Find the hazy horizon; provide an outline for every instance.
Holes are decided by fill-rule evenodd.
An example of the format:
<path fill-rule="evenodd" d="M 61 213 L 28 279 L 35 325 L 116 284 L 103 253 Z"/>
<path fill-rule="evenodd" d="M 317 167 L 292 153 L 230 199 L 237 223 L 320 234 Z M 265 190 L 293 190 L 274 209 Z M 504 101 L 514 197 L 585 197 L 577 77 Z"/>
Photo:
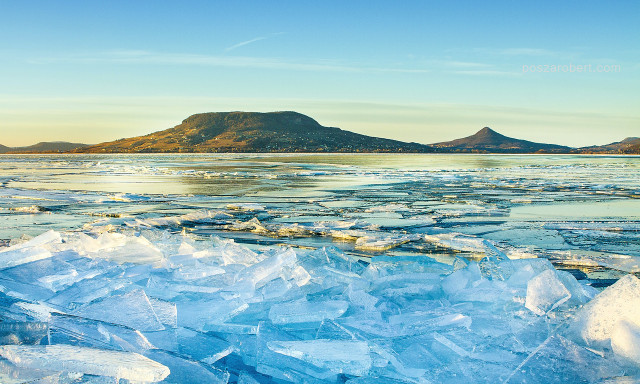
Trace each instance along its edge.
<path fill-rule="evenodd" d="M 391 3 L 382 1 L 302 3 L 217 2 L 191 1 L 173 5 L 148 1 L 96 3 L 31 1 L 1 4 L 0 10 L 4 18 L 0 102 L 0 144 L 13 147 L 30 145 L 43 141 L 97 143 L 147 134 L 175 126 L 191 114 L 240 110 L 262 112 L 291 110 L 310 116 L 321 124 L 368 135 L 427 144 L 469 136 L 486 125 L 508 137 L 575 147 L 609 144 L 638 134 L 640 123 L 640 53 L 636 21 L 640 3 L 566 2 L 515 3 L 503 1 L 481 4 L 468 1 Z"/>

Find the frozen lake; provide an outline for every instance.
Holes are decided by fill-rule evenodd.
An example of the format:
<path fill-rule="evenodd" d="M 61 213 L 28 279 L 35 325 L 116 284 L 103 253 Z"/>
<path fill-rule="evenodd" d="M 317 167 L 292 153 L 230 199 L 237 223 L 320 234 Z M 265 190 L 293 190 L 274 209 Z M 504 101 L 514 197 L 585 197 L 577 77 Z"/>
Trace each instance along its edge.
<path fill-rule="evenodd" d="M 339 242 L 326 231 L 357 231 L 379 240 L 424 234 L 435 235 L 454 232 L 476 236 L 496 242 L 507 251 L 532 253 L 563 266 L 580 266 L 586 273 L 596 269 L 601 278 L 601 267 L 640 272 L 640 157 L 590 156 L 509 155 L 264 154 L 192 154 L 186 155 L 0 156 L 0 240 L 8 241 L 24 234 L 33 236 L 48 230 L 79 230 L 111 225 L 126 228 L 137 221 L 179 215 L 202 210 L 227 212 L 230 218 L 213 223 L 183 222 L 161 226 L 171 232 L 186 230 L 195 235 L 229 237 L 248 244 L 284 243 L 312 247 L 333 245 L 357 256 L 429 254 L 440 260 L 458 255 L 461 250 L 418 239 L 382 250 L 356 247 L 354 242 Z M 255 217 L 264 226 L 266 232 L 238 228 Z M 255 204 L 259 209 L 243 209 L 241 204 Z M 462 251 L 463 256 L 474 257 L 473 253 Z"/>
<path fill-rule="evenodd" d="M 99 376 L 118 377 L 134 382 L 188 382 L 185 378 L 203 376 L 203 382 L 348 382 L 355 383 L 385 382 L 591 382 L 637 378 L 640 354 L 620 340 L 640 339 L 640 316 L 625 307 L 640 300 L 640 286 L 634 276 L 640 274 L 640 156 L 305 154 L 182 154 L 166 155 L 0 155 L 0 321 L 0 339 L 22 347 L 0 347 L 0 382 L 21 383 L 52 377 L 62 383 L 61 372 L 76 369 L 87 383 Z M 55 365 L 73 353 L 113 362 L 100 367 L 82 359 Z M 140 369 L 126 377 L 113 368 L 133 358 Z M 618 297 L 614 318 L 630 320 L 620 327 L 610 314 L 613 300 L 600 297 Z M 591 320 L 611 325 L 605 331 L 592 329 Z"/>

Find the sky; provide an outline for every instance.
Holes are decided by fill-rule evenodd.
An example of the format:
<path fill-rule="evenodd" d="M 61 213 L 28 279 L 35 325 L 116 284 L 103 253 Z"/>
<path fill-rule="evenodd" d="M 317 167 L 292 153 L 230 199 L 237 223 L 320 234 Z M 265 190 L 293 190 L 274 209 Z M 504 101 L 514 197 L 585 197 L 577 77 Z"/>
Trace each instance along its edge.
<path fill-rule="evenodd" d="M 9 146 L 29 145 L 41 141 L 63 141 L 95 143 L 145 134 L 175 126 L 190 115 L 203 112 L 292 110 L 311 116 L 321 124 L 375 136 L 425 143 L 444 141 L 470 135 L 486 125 L 510 137 L 573 146 L 604 144 L 640 134 L 640 1 L 432 1 L 326 0 L 232 1 L 68 0 L 64 1 L 0 0 L 0 143 Z"/>

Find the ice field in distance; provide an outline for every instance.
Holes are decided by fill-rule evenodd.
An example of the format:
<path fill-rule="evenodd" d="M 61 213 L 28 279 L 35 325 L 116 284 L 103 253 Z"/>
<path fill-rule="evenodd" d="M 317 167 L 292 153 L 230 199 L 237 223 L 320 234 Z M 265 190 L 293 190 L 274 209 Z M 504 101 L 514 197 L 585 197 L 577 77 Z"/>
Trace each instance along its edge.
<path fill-rule="evenodd" d="M 191 383 L 425 383 L 500 382 L 504 383 L 593 382 L 624 383 L 640 381 L 640 235 L 640 157 L 387 155 L 153 155 L 141 156 L 0 156 L 0 383 Z"/>

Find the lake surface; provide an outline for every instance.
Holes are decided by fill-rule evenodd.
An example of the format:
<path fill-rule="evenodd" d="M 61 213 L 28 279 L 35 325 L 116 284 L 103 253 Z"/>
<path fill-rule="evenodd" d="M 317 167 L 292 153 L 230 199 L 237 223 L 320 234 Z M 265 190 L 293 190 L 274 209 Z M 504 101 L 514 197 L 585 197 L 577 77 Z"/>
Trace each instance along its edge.
<path fill-rule="evenodd" d="M 375 255 L 429 255 L 438 260 L 451 263 L 455 256 L 482 257 L 480 250 L 438 240 L 460 234 L 488 240 L 513 257 L 546 257 L 561 268 L 584 271 L 594 281 L 640 270 L 640 157 L 634 156 L 351 154 L 183 154 L 167 155 L 0 155 L 0 239 L 5 243 L 24 235 L 34 236 L 51 229 L 58 231 L 94 231 L 157 227 L 170 232 L 186 231 L 201 239 L 213 235 L 232 238 L 253 248 L 276 244 L 308 248 L 335 246 L 354 256 L 366 258 Z M 225 214 L 225 219 L 157 221 L 153 220 L 210 212 Z"/>

